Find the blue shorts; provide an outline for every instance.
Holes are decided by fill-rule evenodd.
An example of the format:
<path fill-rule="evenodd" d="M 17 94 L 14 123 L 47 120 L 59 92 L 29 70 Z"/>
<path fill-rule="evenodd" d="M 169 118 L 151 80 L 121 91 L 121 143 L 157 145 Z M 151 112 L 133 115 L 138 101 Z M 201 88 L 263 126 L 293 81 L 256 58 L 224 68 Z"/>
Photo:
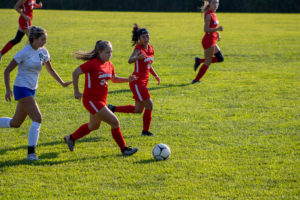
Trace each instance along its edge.
<path fill-rule="evenodd" d="M 32 90 L 28 88 L 24 87 L 14 86 L 13 89 L 14 97 L 16 101 L 25 97 L 31 96 L 35 97 L 36 90 Z"/>

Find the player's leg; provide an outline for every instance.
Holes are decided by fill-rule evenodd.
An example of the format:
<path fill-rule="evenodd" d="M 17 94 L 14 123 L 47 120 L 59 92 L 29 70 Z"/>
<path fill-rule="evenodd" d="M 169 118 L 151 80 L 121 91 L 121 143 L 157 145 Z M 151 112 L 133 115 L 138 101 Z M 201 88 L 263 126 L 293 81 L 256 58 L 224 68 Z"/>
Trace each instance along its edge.
<path fill-rule="evenodd" d="M 42 116 L 39 108 L 33 96 L 29 96 L 19 100 L 19 102 L 21 106 L 25 113 L 30 117 L 32 121 L 30 129 L 28 135 L 28 152 L 27 159 L 30 160 L 38 160 L 37 156 L 36 155 L 35 149 L 37 145 L 39 137 L 40 129 L 42 120 Z"/>
<path fill-rule="evenodd" d="M 82 125 L 74 132 L 70 135 L 65 136 L 64 139 L 66 143 L 67 143 L 70 150 L 70 151 L 74 151 L 75 147 L 75 141 L 83 137 L 91 132 L 91 131 L 99 129 L 101 122 L 101 120 L 94 115 L 90 113 L 90 119 L 89 123 L 86 123 Z"/>
<path fill-rule="evenodd" d="M 199 82 L 199 81 L 203 76 L 207 70 L 210 65 L 211 64 L 213 55 L 215 50 L 215 46 L 212 46 L 204 50 L 205 60 L 198 73 L 196 77 L 192 82 L 193 83 Z"/>
<path fill-rule="evenodd" d="M 135 153 L 138 149 L 136 148 L 131 148 L 127 147 L 125 141 L 121 132 L 120 127 L 119 121 L 118 119 L 113 112 L 112 112 L 105 106 L 94 115 L 102 121 L 103 121 L 107 123 L 111 126 L 111 133 L 113 138 L 120 148 L 123 155 L 131 155 Z"/>
<path fill-rule="evenodd" d="M 18 102 L 15 113 L 13 117 L 13 118 L 4 117 L 0 118 L 0 128 L 19 128 L 26 118 L 27 116 L 27 114 L 23 108 L 21 103 L 19 102 Z"/>
<path fill-rule="evenodd" d="M 211 63 L 216 63 L 225 61 L 224 60 L 224 58 L 221 52 L 219 47 L 217 46 L 219 45 L 215 45 L 214 57 L 213 55 Z M 195 57 L 195 59 L 194 70 L 196 71 L 199 65 L 205 61 L 205 58 L 201 59 L 203 58 Z"/>
<path fill-rule="evenodd" d="M 0 60 L 2 56 L 6 53 L 15 45 L 19 43 L 22 39 L 25 33 L 19 28 L 14 39 L 10 40 L 2 49 L 0 53 Z"/>
<path fill-rule="evenodd" d="M 153 134 L 149 131 L 152 118 L 153 102 L 151 98 L 149 98 L 142 102 L 142 103 L 145 108 L 145 110 L 143 116 L 143 130 L 141 135 L 144 136 L 154 136 L 154 134 Z"/>
<path fill-rule="evenodd" d="M 212 63 L 217 62 L 223 62 L 224 60 L 224 59 L 223 55 L 219 47 L 218 46 L 217 44 L 215 47 L 214 56 L 212 62 Z"/>

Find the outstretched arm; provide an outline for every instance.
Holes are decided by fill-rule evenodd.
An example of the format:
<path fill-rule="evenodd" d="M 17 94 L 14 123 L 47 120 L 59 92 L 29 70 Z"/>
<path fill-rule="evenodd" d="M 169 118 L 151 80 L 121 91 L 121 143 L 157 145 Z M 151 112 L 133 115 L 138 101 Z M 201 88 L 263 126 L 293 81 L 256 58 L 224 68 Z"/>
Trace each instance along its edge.
<path fill-rule="evenodd" d="M 156 73 L 152 67 L 151 65 L 149 72 L 150 70 L 150 72 L 155 78 L 158 82 L 158 84 L 159 86 L 161 81 L 159 77 Z"/>
<path fill-rule="evenodd" d="M 4 78 L 6 89 L 6 93 L 5 97 L 6 101 L 10 102 L 13 95 L 12 96 L 12 91 L 10 85 L 10 72 L 16 68 L 17 64 L 17 63 L 13 58 L 12 60 L 5 70 L 4 73 Z"/>
<path fill-rule="evenodd" d="M 35 10 L 37 8 L 41 8 L 43 5 L 41 1 L 37 4 L 36 2 L 34 5 Z"/>
<path fill-rule="evenodd" d="M 69 81 L 71 82 L 64 82 L 60 77 L 57 72 L 56 72 L 52 66 L 51 62 L 50 61 L 46 61 L 48 62 L 45 62 L 45 65 L 48 72 L 54 79 L 64 87 L 66 87 L 73 82 Z"/>
<path fill-rule="evenodd" d="M 125 78 L 119 77 L 114 75 L 112 78 L 112 82 L 114 83 L 118 83 L 131 82 L 138 79 L 137 78 L 135 75 L 131 75 L 127 78 Z"/>

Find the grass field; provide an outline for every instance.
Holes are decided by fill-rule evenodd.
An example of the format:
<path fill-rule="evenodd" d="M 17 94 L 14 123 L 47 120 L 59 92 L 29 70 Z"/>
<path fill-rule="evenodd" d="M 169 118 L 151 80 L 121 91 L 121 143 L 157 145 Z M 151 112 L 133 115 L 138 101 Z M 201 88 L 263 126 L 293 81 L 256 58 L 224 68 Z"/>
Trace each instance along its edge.
<path fill-rule="evenodd" d="M 132 24 L 136 23 L 148 28 L 151 34 L 151 43 L 155 49 L 155 61 L 153 66 L 161 78 L 162 84 L 157 87 L 155 79 L 151 77 L 148 85 L 154 104 L 153 118 L 151 128 L 156 137 L 146 138 L 140 136 L 142 125 L 142 115 L 117 114 L 121 124 L 121 129 L 128 145 L 139 148 L 138 153 L 131 157 L 122 157 L 110 134 L 110 127 L 103 123 L 99 129 L 76 143 L 76 152 L 70 152 L 63 140 L 63 136 L 70 134 L 89 119 L 89 115 L 80 102 L 74 99 L 72 87 L 63 88 L 43 69 L 40 78 L 36 99 L 43 114 L 43 120 L 37 153 L 42 160 L 32 163 L 25 160 L 27 148 L 27 134 L 32 120 L 27 119 L 20 129 L 1 129 L 0 138 L 0 199 L 267 199 L 299 199 L 300 164 L 299 160 L 300 130 L 300 31 L 300 14 L 264 14 L 218 13 L 220 23 L 224 28 L 219 45 L 225 57 L 225 62 L 211 65 L 201 84 L 190 84 L 196 74 L 193 70 L 193 61 L 195 56 L 203 56 L 201 41 L 203 34 L 203 15 L 196 13 L 145 13 L 123 12 L 95 12 L 35 10 L 33 24 L 44 27 L 48 33 L 48 41 L 47 46 L 55 69 L 65 81 L 71 80 L 71 73 L 81 62 L 72 58 L 72 52 L 79 50 L 92 50 L 96 39 L 110 40 L 114 49 L 112 61 L 119 76 L 127 77 L 133 70 L 134 66 L 126 63 L 133 49 L 130 45 Z M 1 10 L 0 11 L 0 47 L 14 37 L 17 30 L 18 14 L 13 10 Z M 119 105 L 134 104 L 128 84 L 110 84 L 109 89 L 108 103 Z M 156 143 L 167 143 L 172 150 L 171 159 L 161 162 L 155 162 L 150 152 Z M 8 103 L 4 101 L 5 89 L 2 75 L 0 79 L 0 116 L 12 117 L 16 106 L 16 102 Z M 21 42 L 1 59 L 1 75 L 13 56 L 27 44 L 24 38 Z M 11 75 L 12 85 L 17 70 Z M 80 80 L 81 90 L 84 82 L 83 75 Z"/>

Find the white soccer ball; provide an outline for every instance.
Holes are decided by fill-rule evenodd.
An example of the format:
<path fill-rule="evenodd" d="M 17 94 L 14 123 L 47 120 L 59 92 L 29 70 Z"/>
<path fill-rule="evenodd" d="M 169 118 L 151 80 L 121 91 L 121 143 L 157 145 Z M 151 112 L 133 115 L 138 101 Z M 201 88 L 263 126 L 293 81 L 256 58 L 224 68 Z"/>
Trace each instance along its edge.
<path fill-rule="evenodd" d="M 168 159 L 169 158 L 171 153 L 170 148 L 165 144 L 161 143 L 156 145 L 155 146 L 152 151 L 153 156 L 155 160 L 159 161 Z"/>

